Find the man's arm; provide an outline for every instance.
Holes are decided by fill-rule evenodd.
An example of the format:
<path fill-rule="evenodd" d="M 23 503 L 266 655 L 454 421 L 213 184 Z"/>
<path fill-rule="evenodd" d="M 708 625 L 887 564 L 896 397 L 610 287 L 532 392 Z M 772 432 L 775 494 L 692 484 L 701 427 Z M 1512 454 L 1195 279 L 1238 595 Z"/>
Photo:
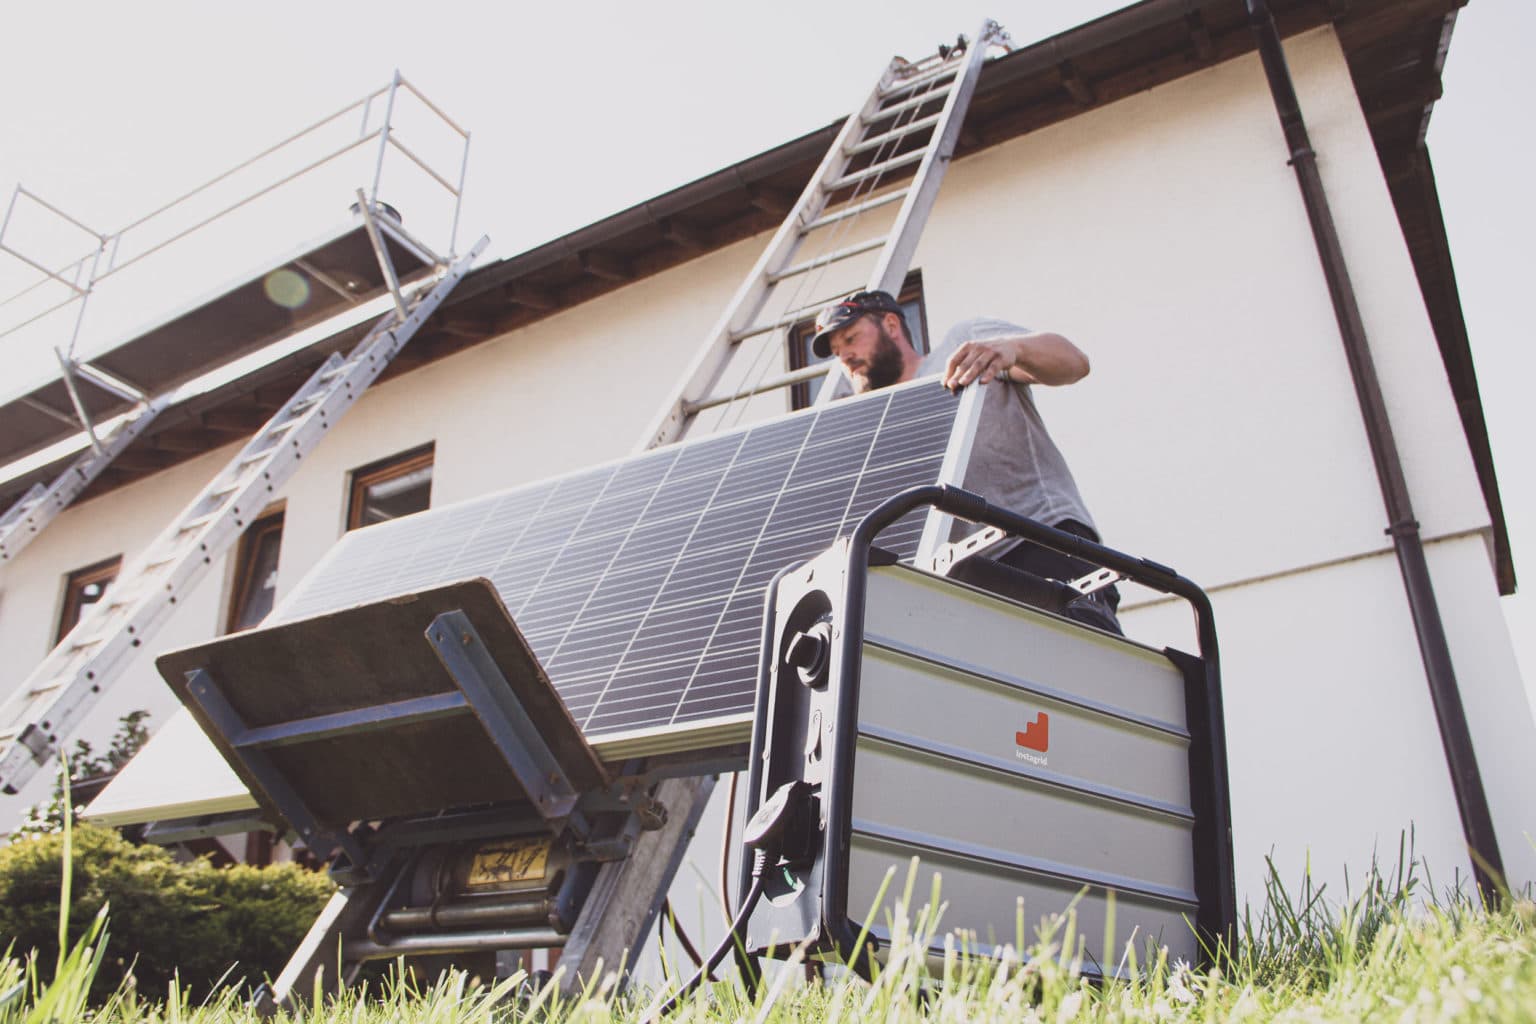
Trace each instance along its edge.
<path fill-rule="evenodd" d="M 1074 383 L 1088 374 L 1090 366 L 1086 355 L 1062 335 L 1051 332 L 1036 332 L 1021 329 L 1018 333 L 994 336 L 961 344 L 949 358 L 943 377 L 944 386 L 956 389 L 977 380 L 984 384 L 1005 376 L 1014 383 L 1057 386 Z"/>

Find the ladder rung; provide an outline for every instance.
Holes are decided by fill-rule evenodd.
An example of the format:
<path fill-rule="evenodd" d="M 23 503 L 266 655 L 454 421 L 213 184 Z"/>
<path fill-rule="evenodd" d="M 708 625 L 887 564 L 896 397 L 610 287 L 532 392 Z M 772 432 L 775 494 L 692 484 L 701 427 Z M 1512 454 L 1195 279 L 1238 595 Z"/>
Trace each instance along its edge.
<path fill-rule="evenodd" d="M 79 650 L 98 645 L 109 635 L 105 633 L 96 633 L 76 640 L 71 638 L 67 643 L 70 650 Z"/>
<path fill-rule="evenodd" d="M 866 200 L 852 206 L 845 206 L 834 213 L 823 215 L 807 223 L 800 229 L 802 236 L 820 228 L 851 217 L 855 217 L 884 205 L 901 200 L 906 196 L 908 189 L 903 186 L 875 198 Z"/>
<path fill-rule="evenodd" d="M 852 156 L 878 148 L 888 142 L 896 140 L 929 128 L 937 124 L 941 118 L 941 113 L 934 113 L 878 135 L 869 137 L 849 150 L 847 155 Z"/>
<path fill-rule="evenodd" d="M 27 694 L 28 698 L 34 698 L 60 688 L 63 684 L 64 680 L 56 677 L 28 689 Z"/>
<path fill-rule="evenodd" d="M 116 612 L 134 605 L 142 598 L 143 592 L 138 592 L 132 595 L 123 595 L 114 599 L 110 598 L 105 601 L 107 612 Z"/>
<path fill-rule="evenodd" d="M 902 78 L 880 93 L 882 99 L 899 94 L 942 78 L 956 75 L 963 66 L 963 62 L 955 61 L 942 64 Z"/>
<path fill-rule="evenodd" d="M 240 459 L 238 465 L 242 467 L 248 466 L 265 459 L 275 451 L 278 446 L 274 445 L 248 454 Z"/>
<path fill-rule="evenodd" d="M 782 328 L 791 326 L 807 319 L 813 318 L 832 300 L 829 299 L 793 310 L 766 324 L 757 325 L 730 333 L 730 340 L 735 343 Z"/>
<path fill-rule="evenodd" d="M 769 274 L 768 281 L 775 284 L 789 277 L 819 268 L 882 247 L 887 241 L 886 235 L 877 237 L 837 250 L 833 251 Z"/>
<path fill-rule="evenodd" d="M 817 363 L 726 394 L 709 396 L 696 402 L 684 401 L 684 414 L 691 415 L 722 405 L 758 394 L 812 380 L 825 375 L 832 367 L 826 363 Z"/>
<path fill-rule="evenodd" d="M 845 175 L 828 184 L 826 188 L 826 192 L 833 193 L 869 180 L 878 178 L 892 171 L 920 162 L 927 155 L 927 148 L 924 147 L 887 161 L 873 165 L 860 171 Z"/>
<path fill-rule="evenodd" d="M 110 587 L 102 600 L 108 609 L 126 606 L 135 602 L 144 596 L 145 588 L 141 581 L 136 580 L 133 584 Z"/>
<path fill-rule="evenodd" d="M 220 510 L 186 520 L 180 527 L 177 532 L 183 534 L 194 531 L 211 522 L 218 518 L 222 510 Z"/>
<path fill-rule="evenodd" d="M 877 110 L 864 119 L 864 124 L 871 125 L 932 102 L 944 100 L 948 96 L 949 88 L 941 88 L 920 94 L 911 98 Z"/>

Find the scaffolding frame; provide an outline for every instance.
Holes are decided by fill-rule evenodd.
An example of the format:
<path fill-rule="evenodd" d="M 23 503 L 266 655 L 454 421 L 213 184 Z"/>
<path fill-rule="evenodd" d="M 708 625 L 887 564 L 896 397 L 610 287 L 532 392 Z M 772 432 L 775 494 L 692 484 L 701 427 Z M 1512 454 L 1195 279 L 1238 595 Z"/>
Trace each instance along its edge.
<path fill-rule="evenodd" d="M 0 224 L 0 250 L 36 271 L 39 278 L 0 302 L 0 310 L 52 281 L 69 289 L 70 295 L 0 331 L 0 340 L 77 301 L 81 303 L 70 342 L 63 350 L 71 359 L 86 301 L 99 283 L 285 186 L 371 143 L 376 143 L 372 180 L 364 194 L 369 208 L 380 209 L 379 191 L 388 152 L 396 150 L 454 198 L 447 253 L 442 256 L 391 218 L 380 218 L 384 231 L 428 261 L 442 266 L 457 257 L 457 236 L 471 135 L 397 70 L 387 83 L 115 230 L 102 233 L 21 184 L 15 186 Z M 123 257 L 123 240 L 149 234 L 153 227 L 234 176 L 266 160 L 297 151 L 297 146 L 351 115 L 360 117 L 357 135 L 349 141 L 303 164 L 137 253 Z M 94 239 L 91 250 L 59 267 L 50 267 L 6 239 L 23 199 Z M 403 90 L 461 139 L 456 180 L 445 175 L 399 138 L 395 128 L 396 104 Z M 382 123 L 370 128 L 376 102 L 382 101 Z"/>

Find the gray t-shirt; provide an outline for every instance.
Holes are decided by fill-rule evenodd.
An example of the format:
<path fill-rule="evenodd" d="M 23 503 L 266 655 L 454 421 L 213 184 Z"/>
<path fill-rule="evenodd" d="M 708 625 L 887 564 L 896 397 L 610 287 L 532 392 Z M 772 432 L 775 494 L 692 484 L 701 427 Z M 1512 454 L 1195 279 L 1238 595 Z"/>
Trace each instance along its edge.
<path fill-rule="evenodd" d="M 1097 531 L 1066 462 L 1045 428 L 1027 385 L 996 381 L 986 386 L 982 410 L 963 486 L 997 505 L 1049 525 L 1073 519 Z M 922 360 L 919 376 L 941 373 L 951 353 L 966 341 L 977 341 L 1021 332 L 1026 329 L 995 318 L 975 318 L 959 322 L 946 333 L 943 342 Z"/>

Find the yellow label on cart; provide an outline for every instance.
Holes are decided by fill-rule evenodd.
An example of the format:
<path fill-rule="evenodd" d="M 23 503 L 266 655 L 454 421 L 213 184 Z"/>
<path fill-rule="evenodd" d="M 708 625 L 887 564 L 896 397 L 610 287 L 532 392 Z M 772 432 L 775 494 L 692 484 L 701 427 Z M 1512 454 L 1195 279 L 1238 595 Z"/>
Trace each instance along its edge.
<path fill-rule="evenodd" d="M 469 887 L 493 886 L 544 878 L 551 842 L 548 838 L 533 838 L 502 841 L 479 848 L 474 854 L 467 881 Z"/>

